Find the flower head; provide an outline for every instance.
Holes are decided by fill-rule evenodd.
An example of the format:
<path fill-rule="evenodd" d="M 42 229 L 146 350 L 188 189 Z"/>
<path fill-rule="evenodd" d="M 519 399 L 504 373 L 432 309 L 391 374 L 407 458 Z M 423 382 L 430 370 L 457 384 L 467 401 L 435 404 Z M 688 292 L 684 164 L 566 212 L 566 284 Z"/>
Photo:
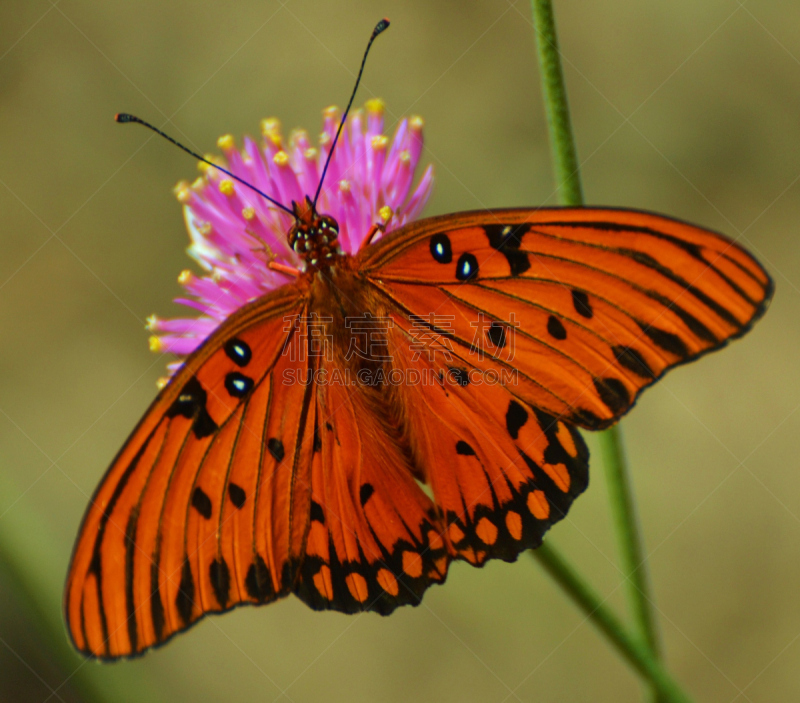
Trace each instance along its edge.
<path fill-rule="evenodd" d="M 167 319 L 151 316 L 148 321 L 151 349 L 184 356 L 192 353 L 234 310 L 292 280 L 287 274 L 268 268 L 271 261 L 303 270 L 305 262 L 289 247 L 286 236 L 293 223 L 292 217 L 220 171 L 200 161 L 201 177 L 191 184 L 181 180 L 174 190 L 184 209 L 184 215 L 191 242 L 188 252 L 207 273 L 196 275 L 186 269 L 178 278 L 188 295 L 175 301 L 201 312 L 199 317 Z M 374 224 L 384 224 L 387 233 L 418 217 L 429 197 L 433 181 L 432 166 L 428 166 L 412 193 L 412 185 L 423 146 L 422 121 L 418 116 L 401 120 L 391 140 L 384 133 L 384 103 L 379 100 L 369 100 L 363 109 L 349 114 L 335 150 L 316 206 L 319 213 L 333 217 L 339 224 L 339 242 L 345 254 L 356 254 Z M 304 129 L 293 130 L 286 145 L 278 119 L 266 119 L 261 122 L 262 144 L 246 136 L 240 151 L 231 135 L 220 137 L 218 144 L 223 156 L 206 157 L 286 206 L 314 195 L 339 123 L 339 110 L 333 106 L 323 111 L 324 124 L 318 147 L 314 147 Z M 182 362 L 168 365 L 173 372 Z"/>

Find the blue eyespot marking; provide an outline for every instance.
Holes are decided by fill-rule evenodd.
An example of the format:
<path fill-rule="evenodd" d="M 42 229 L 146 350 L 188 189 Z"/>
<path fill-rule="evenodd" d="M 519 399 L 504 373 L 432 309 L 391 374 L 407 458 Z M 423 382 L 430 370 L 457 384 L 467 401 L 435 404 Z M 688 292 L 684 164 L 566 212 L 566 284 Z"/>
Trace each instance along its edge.
<path fill-rule="evenodd" d="M 225 378 L 225 388 L 232 397 L 240 398 L 244 396 L 253 388 L 254 380 L 238 372 L 229 372 Z"/>
<path fill-rule="evenodd" d="M 449 237 L 444 232 L 431 236 L 430 243 L 430 248 L 431 254 L 435 261 L 442 264 L 446 264 L 452 262 L 452 249 Z"/>
<path fill-rule="evenodd" d="M 252 353 L 250 347 L 243 341 L 236 338 L 232 338 L 225 343 L 224 348 L 226 355 L 235 363 L 241 367 L 246 366 L 250 361 L 252 357 Z"/>
<path fill-rule="evenodd" d="M 456 266 L 456 278 L 461 281 L 468 281 L 477 277 L 479 270 L 479 265 L 476 257 L 470 253 L 465 253 L 460 256 Z"/>

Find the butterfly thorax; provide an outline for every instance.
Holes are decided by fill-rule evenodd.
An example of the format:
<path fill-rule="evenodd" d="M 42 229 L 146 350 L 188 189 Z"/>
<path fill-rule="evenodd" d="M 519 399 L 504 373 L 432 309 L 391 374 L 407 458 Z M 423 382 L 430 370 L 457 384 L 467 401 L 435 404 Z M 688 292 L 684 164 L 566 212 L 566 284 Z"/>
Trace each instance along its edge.
<path fill-rule="evenodd" d="M 318 214 L 311 200 L 307 196 L 302 203 L 293 202 L 293 213 L 295 217 L 295 223 L 290 230 L 287 236 L 289 245 L 306 262 L 306 270 L 313 270 L 330 267 L 343 254 L 338 241 L 339 227 L 335 219 L 329 216 Z"/>

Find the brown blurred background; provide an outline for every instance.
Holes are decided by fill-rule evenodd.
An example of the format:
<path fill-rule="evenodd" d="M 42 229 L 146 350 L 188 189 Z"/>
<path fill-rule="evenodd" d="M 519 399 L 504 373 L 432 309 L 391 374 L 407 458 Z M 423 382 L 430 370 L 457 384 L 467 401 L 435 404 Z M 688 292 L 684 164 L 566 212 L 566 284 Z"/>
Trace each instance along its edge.
<path fill-rule="evenodd" d="M 113 114 L 124 109 L 154 121 L 201 152 L 214 150 L 219 134 L 257 133 L 259 118 L 278 115 L 286 126 L 319 131 L 321 108 L 346 101 L 367 38 L 377 18 L 390 16 L 393 28 L 377 42 L 358 98 L 384 97 L 390 120 L 414 112 L 426 118 L 426 160 L 435 163 L 437 182 L 427 213 L 555 202 L 528 2 L 387 0 L 246 0 L 234 3 L 7 0 L 0 5 L 0 320 L 3 343 L 0 347 L 0 533 L 17 545 L 31 540 L 32 579 L 55 618 L 72 543 L 89 496 L 113 456 L 150 402 L 166 361 L 148 352 L 144 320 L 150 314 L 172 315 L 187 238 L 171 185 L 196 173 L 192 159 L 140 129 L 114 125 Z M 722 352 L 674 372 L 646 394 L 624 424 L 669 668 L 699 701 L 800 701 L 800 362 L 800 4 L 786 0 L 648 0 L 560 0 L 556 10 L 587 201 L 657 210 L 730 234 L 759 256 L 778 284 L 775 302 L 753 332 Z M 295 599 L 208 619 L 167 646 L 136 661 L 101 667 L 74 659 L 59 663 L 11 577 L 0 575 L 0 701 L 83 700 L 73 683 L 87 673 L 120 690 L 114 700 L 135 700 L 129 680 L 158 691 L 164 701 L 537 701 L 641 701 L 639 681 L 526 555 L 515 564 L 493 563 L 480 570 L 456 563 L 445 586 L 431 588 L 420 607 L 402 609 L 389 618 L 314 613 Z M 602 469 L 594 460 L 591 487 L 550 535 L 621 613 L 625 606 Z"/>

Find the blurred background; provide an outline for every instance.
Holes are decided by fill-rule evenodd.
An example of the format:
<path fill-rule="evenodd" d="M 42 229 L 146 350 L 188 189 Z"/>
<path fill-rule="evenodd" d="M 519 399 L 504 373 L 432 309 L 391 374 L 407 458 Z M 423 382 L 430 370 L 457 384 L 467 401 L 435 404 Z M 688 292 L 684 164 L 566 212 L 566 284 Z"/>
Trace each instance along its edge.
<path fill-rule="evenodd" d="M 389 123 L 414 112 L 426 118 L 426 161 L 435 164 L 437 182 L 426 214 L 487 207 L 556 204 L 527 0 L 338 0 L 244 0 L 234 3 L 5 0 L 0 15 L 0 541 L 0 702 L 88 701 L 90 689 L 112 692 L 101 700 L 286 701 L 641 701 L 639 680 L 526 554 L 516 564 L 492 563 L 480 570 L 455 563 L 445 586 L 431 588 L 420 607 L 401 609 L 389 618 L 313 612 L 293 598 L 208 619 L 168 645 L 135 661 L 102 666 L 69 654 L 60 620 L 61 591 L 74 538 L 90 495 L 113 456 L 151 401 L 167 360 L 148 352 L 145 317 L 174 315 L 187 237 L 172 185 L 197 173 L 192 159 L 140 129 L 115 126 L 113 113 L 126 110 L 153 121 L 201 152 L 214 151 L 219 134 L 257 134 L 260 118 L 271 116 L 318 133 L 324 106 L 346 103 L 368 34 L 381 15 L 391 17 L 392 27 L 376 44 L 358 98 L 383 97 Z M 557 0 L 555 6 L 587 202 L 657 210 L 730 234 L 759 257 L 777 282 L 774 304 L 752 333 L 716 354 L 673 372 L 642 398 L 624 424 L 668 666 L 698 701 L 784 701 L 800 699 L 800 362 L 800 4 L 786 0 L 673 0 Z M 601 465 L 594 460 L 590 488 L 549 536 L 621 614 L 626 606 Z"/>

